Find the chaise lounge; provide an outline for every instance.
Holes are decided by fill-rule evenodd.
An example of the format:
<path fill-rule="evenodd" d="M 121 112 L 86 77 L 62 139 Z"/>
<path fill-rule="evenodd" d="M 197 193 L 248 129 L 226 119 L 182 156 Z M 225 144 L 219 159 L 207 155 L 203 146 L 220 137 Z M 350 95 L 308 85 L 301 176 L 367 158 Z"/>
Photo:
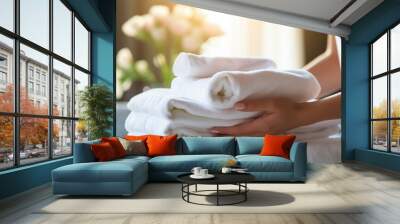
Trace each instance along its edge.
<path fill-rule="evenodd" d="M 94 141 L 75 144 L 74 163 L 69 165 L 58 168 L 52 171 L 53 194 L 80 195 L 132 195 L 142 186 L 149 181 L 154 182 L 165 182 L 175 181 L 178 175 L 190 172 L 192 168 L 198 166 L 206 168 L 213 172 L 218 172 L 230 160 L 236 160 L 241 168 L 246 168 L 255 177 L 257 182 L 304 182 L 306 178 L 307 161 L 306 148 L 306 143 L 296 141 L 292 146 L 290 152 L 290 159 L 274 156 L 259 156 L 260 151 L 263 145 L 263 137 L 183 137 L 178 140 L 176 145 L 177 155 L 151 157 L 143 156 L 128 156 L 121 159 L 97 163 L 89 145 L 100 142 Z"/>

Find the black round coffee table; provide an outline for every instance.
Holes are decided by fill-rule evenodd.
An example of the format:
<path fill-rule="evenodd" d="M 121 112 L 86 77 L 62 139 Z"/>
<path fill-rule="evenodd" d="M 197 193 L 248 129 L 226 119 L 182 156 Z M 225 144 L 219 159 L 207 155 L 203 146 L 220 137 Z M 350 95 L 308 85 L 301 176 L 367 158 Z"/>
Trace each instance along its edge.
<path fill-rule="evenodd" d="M 182 183 L 182 199 L 189 203 L 201 205 L 215 205 L 219 206 L 228 205 L 232 205 L 244 202 L 247 200 L 247 193 L 249 190 L 246 184 L 255 180 L 255 178 L 253 175 L 246 173 L 233 173 L 225 174 L 219 173 L 213 174 L 215 177 L 211 179 L 194 179 L 190 177 L 191 173 L 186 174 L 178 175 L 177 180 Z M 190 196 L 216 197 L 216 204 L 206 204 L 194 202 L 190 200 Z M 221 197 L 231 197 L 234 196 L 241 196 L 239 200 L 229 203 L 221 203 Z M 197 185 L 215 185 L 217 189 L 213 190 L 198 190 Z M 228 190 L 220 189 L 220 185 L 234 185 L 238 186 L 237 190 Z M 193 191 L 190 190 L 190 186 L 195 186 L 195 190 Z M 215 194 L 205 194 L 210 192 L 215 192 Z"/>

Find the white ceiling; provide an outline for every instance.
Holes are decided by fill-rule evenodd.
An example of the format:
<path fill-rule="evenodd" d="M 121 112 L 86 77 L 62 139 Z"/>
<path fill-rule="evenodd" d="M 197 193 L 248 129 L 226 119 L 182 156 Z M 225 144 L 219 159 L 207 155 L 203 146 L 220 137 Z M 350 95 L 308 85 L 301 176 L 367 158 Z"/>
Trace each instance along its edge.
<path fill-rule="evenodd" d="M 173 0 L 176 2 L 202 8 L 241 16 L 284 25 L 306 29 L 319 32 L 332 34 L 340 36 L 347 37 L 351 31 L 350 26 L 371 10 L 384 1 L 382 0 Z"/>
<path fill-rule="evenodd" d="M 347 4 L 352 0 L 246 0 L 225 0 L 227 1 L 246 4 L 258 7 L 273 9 L 280 11 L 284 11 L 289 13 L 316 18 L 320 19 L 329 20 Z"/>

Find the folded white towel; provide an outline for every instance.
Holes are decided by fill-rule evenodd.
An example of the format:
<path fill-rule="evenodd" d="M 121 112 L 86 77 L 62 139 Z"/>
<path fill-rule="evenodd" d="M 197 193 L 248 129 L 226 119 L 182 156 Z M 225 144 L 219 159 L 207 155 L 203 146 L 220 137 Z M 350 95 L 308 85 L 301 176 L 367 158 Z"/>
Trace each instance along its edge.
<path fill-rule="evenodd" d="M 132 111 L 140 113 L 144 113 L 171 119 L 178 117 L 175 111 L 182 111 L 179 113 L 186 113 L 195 116 L 205 117 L 213 119 L 230 120 L 245 119 L 256 116 L 258 112 L 243 112 L 232 109 L 218 109 L 205 105 L 196 103 L 191 99 L 174 95 L 172 90 L 164 88 L 158 88 L 154 89 L 150 89 L 131 98 L 127 105 L 127 108 Z"/>
<path fill-rule="evenodd" d="M 335 135 L 337 135 L 341 133 L 340 119 L 334 119 L 332 120 L 327 120 L 304 126 L 299 127 L 291 130 L 287 133 L 291 133 L 295 135 L 296 135 L 296 140 L 301 141 L 322 140 L 326 139 Z"/>
<path fill-rule="evenodd" d="M 129 134 L 134 135 L 154 134 L 159 135 L 171 135 L 176 134 L 182 136 L 213 136 L 209 131 L 210 127 L 221 126 L 232 126 L 243 122 L 245 120 L 234 120 L 226 121 L 228 120 L 211 119 L 189 115 L 178 110 L 176 119 L 169 119 L 142 113 L 132 112 L 128 117 L 125 124 L 125 127 Z M 340 120 L 331 120 L 318 122 L 310 125 L 299 127 L 287 132 L 296 135 L 296 140 L 301 141 L 307 141 L 312 140 L 325 139 L 333 135 L 340 133 Z"/>
<path fill-rule="evenodd" d="M 276 68 L 275 62 L 269 59 L 261 58 L 245 58 L 217 57 L 210 57 L 197 55 L 189 53 L 180 53 L 175 60 L 173 67 L 173 72 L 175 76 L 180 77 L 185 77 L 202 78 L 209 77 L 220 71 L 248 71 L 264 69 L 271 69 Z"/>
<path fill-rule="evenodd" d="M 152 134 L 161 135 L 167 135 L 176 134 L 186 136 L 211 136 L 209 129 L 213 127 L 218 126 L 222 127 L 231 126 L 247 121 L 243 119 L 222 120 L 220 119 L 214 119 L 196 116 L 189 114 L 184 111 L 180 110 L 175 111 L 176 118 L 170 119 L 139 112 L 131 112 L 126 120 L 125 125 L 126 130 L 130 133 Z"/>
<path fill-rule="evenodd" d="M 299 69 L 287 70 L 265 69 L 245 72 L 231 71 L 222 71 L 215 74 L 209 78 L 202 78 L 198 79 L 178 77 L 172 81 L 171 87 L 175 94 L 190 99 L 195 103 L 206 105 L 211 108 L 225 109 L 234 107 L 234 104 L 244 99 L 272 98 L 275 97 L 289 98 L 297 102 L 304 102 L 316 98 L 319 94 L 321 87 L 315 77 L 310 73 L 304 70 Z"/>

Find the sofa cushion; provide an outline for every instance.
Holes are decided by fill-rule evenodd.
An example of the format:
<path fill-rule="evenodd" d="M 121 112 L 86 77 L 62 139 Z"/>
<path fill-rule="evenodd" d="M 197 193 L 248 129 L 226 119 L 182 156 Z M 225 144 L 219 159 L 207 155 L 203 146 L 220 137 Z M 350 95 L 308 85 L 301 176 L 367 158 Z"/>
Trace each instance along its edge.
<path fill-rule="evenodd" d="M 156 171 L 160 171 L 167 172 L 171 171 L 178 172 L 190 172 L 193 167 L 202 167 L 208 169 L 213 172 L 219 171 L 227 162 L 227 161 L 231 159 L 236 159 L 230 155 L 221 155 L 209 154 L 207 155 L 184 155 L 164 156 L 154 157 L 149 160 L 149 170 L 153 172 Z"/>
<path fill-rule="evenodd" d="M 268 134 L 264 136 L 264 144 L 262 149 L 260 153 L 260 155 L 265 156 L 276 156 L 283 157 L 287 159 L 290 159 L 290 150 L 293 143 L 296 137 L 295 135 L 268 135 Z"/>
<path fill-rule="evenodd" d="M 91 150 L 91 145 L 94 144 L 98 144 L 102 141 L 98 140 L 94 140 L 92 141 L 75 143 L 73 159 L 74 164 L 75 163 L 94 162 L 96 161 L 96 159 L 92 151 Z"/>
<path fill-rule="evenodd" d="M 219 154 L 234 155 L 235 151 L 235 142 L 233 137 L 182 137 L 178 143 L 178 154 L 194 155 L 205 154 Z"/>
<path fill-rule="evenodd" d="M 235 157 L 238 161 L 241 168 L 247 168 L 249 172 L 292 172 L 293 170 L 293 165 L 292 161 L 281 157 L 273 156 L 248 155 L 239 155 Z"/>
<path fill-rule="evenodd" d="M 151 135 L 146 139 L 148 150 L 148 156 L 153 157 L 157 156 L 170 155 L 175 155 L 176 153 L 176 147 L 177 135 L 165 136 Z"/>
<path fill-rule="evenodd" d="M 126 156 L 127 155 L 125 150 L 118 137 L 104 137 L 100 139 L 102 140 L 100 141 L 104 142 L 108 142 L 112 147 L 114 151 L 117 158 L 121 158 Z"/>
<path fill-rule="evenodd" d="M 57 168 L 52 173 L 53 177 L 53 181 L 62 182 L 131 182 L 133 177 L 134 173 L 147 172 L 147 164 L 145 160 L 139 159 L 123 159 L 106 162 L 102 162 L 80 163 L 72 164 Z"/>
<path fill-rule="evenodd" d="M 115 151 L 110 143 L 106 142 L 104 142 L 97 144 L 93 144 L 91 145 L 91 149 L 96 159 L 96 161 L 100 161 L 101 162 L 113 160 L 118 158 Z"/>
<path fill-rule="evenodd" d="M 264 141 L 263 137 L 238 137 L 236 138 L 237 144 L 236 155 L 253 154 L 259 154 L 263 146 L 264 142 Z"/>
<path fill-rule="evenodd" d="M 146 156 L 147 154 L 146 142 L 139 140 L 127 140 L 123 138 L 119 138 L 120 141 L 123 146 L 127 156 L 131 155 L 135 155 Z"/>

